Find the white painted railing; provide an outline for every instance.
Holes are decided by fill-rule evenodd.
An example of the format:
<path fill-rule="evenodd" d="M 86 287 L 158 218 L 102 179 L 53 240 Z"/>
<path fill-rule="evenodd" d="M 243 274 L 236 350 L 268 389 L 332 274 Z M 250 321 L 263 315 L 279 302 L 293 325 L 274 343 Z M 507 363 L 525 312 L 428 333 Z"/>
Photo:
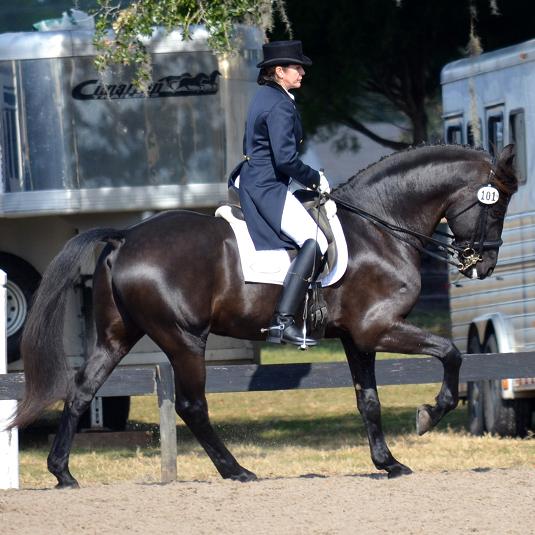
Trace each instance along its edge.
<path fill-rule="evenodd" d="M 17 405 L 17 401 L 13 400 L 0 400 L 0 489 L 19 488 L 18 436 L 18 431 L 16 428 L 8 431 L 5 430 L 6 424 L 9 419 L 15 412 Z M 7 374 L 6 318 L 6 286 L 7 278 L 5 273 L 0 269 L 0 374 Z"/>

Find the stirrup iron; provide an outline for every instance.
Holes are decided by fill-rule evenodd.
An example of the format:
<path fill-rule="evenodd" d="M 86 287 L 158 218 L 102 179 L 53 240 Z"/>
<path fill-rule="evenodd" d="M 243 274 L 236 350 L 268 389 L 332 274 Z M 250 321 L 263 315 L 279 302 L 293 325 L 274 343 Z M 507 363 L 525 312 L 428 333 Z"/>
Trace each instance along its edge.
<path fill-rule="evenodd" d="M 298 347 L 300 348 L 299 349 L 304 351 L 308 349 L 308 346 L 306 345 L 307 323 L 307 313 L 309 296 L 307 291 L 305 295 L 305 298 L 303 312 L 303 321 L 302 336 L 303 334 L 302 341 L 302 345 Z"/>

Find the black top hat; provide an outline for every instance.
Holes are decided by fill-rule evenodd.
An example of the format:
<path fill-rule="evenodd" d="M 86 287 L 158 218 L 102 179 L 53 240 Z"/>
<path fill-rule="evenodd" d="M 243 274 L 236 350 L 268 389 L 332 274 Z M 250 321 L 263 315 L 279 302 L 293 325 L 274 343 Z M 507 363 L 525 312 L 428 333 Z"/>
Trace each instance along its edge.
<path fill-rule="evenodd" d="M 257 64 L 258 68 L 280 65 L 288 65 L 292 64 L 307 65 L 312 65 L 312 60 L 303 54 L 302 47 L 302 42 L 298 40 L 290 40 L 288 41 L 274 41 L 267 44 L 263 45 L 263 61 Z"/>

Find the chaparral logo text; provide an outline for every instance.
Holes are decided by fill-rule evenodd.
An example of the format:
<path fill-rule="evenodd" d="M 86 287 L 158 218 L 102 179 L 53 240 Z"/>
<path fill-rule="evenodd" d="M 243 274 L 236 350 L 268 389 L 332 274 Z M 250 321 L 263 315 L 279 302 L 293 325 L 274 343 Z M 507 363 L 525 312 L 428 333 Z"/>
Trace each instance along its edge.
<path fill-rule="evenodd" d="M 73 98 L 79 100 L 119 99 L 140 98 L 160 98 L 196 95 L 215 94 L 218 90 L 218 81 L 219 71 L 215 70 L 210 74 L 200 73 L 194 76 L 187 72 L 178 76 L 166 76 L 150 84 L 146 93 L 134 87 L 132 83 L 103 84 L 101 80 L 94 79 L 82 82 L 73 88 L 72 93 Z"/>

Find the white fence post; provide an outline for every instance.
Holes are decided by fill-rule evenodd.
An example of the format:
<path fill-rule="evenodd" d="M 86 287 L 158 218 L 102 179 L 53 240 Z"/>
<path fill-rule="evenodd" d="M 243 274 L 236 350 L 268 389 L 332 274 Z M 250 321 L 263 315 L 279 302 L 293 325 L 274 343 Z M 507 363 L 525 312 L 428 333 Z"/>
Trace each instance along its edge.
<path fill-rule="evenodd" d="M 16 410 L 17 404 L 17 400 L 0 400 L 0 489 L 19 488 L 18 436 L 18 430 L 15 428 L 8 431 L 5 430 L 7 422 Z M 6 332 L 6 286 L 7 278 L 5 273 L 0 269 L 0 374 L 7 374 L 7 355 Z"/>

